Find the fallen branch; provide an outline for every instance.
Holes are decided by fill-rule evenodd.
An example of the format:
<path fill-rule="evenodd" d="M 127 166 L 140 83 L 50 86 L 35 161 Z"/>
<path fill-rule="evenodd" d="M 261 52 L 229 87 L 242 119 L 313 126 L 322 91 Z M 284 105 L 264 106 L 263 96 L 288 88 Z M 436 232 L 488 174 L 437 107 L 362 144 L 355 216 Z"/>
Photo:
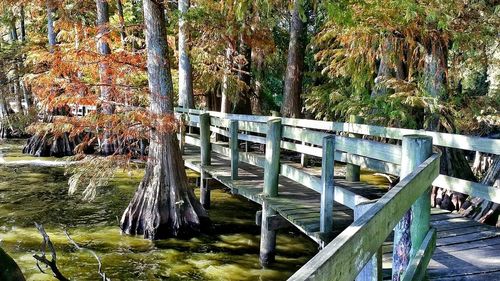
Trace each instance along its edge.
<path fill-rule="evenodd" d="M 37 267 L 42 273 L 46 274 L 46 272 L 41 268 L 40 263 L 44 264 L 46 267 L 50 268 L 53 273 L 53 276 L 57 279 L 61 281 L 69 281 L 60 271 L 57 266 L 57 257 L 55 248 L 44 228 L 43 225 L 40 225 L 35 222 L 36 227 L 42 236 L 43 240 L 41 248 L 41 256 L 35 254 L 33 256 L 37 261 Z M 46 253 L 47 248 L 51 251 L 51 260 L 47 260 Z"/>

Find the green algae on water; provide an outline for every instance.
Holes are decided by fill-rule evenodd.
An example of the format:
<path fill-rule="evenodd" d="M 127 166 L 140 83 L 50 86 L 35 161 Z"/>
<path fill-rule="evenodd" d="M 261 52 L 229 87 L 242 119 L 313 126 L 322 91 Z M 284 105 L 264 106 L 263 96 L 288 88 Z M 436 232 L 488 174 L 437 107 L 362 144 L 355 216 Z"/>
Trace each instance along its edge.
<path fill-rule="evenodd" d="M 55 280 L 49 275 L 40 273 L 32 256 L 40 249 L 41 237 L 34 226 L 34 222 L 42 223 L 50 236 L 57 250 L 59 267 L 64 274 L 72 280 L 99 280 L 96 260 L 86 252 L 77 251 L 66 239 L 63 230 L 67 229 L 71 236 L 79 245 L 93 250 L 101 257 L 104 272 L 113 280 L 285 280 L 317 252 L 317 245 L 296 231 L 284 230 L 279 232 L 277 244 L 277 263 L 269 269 L 261 269 L 258 259 L 260 228 L 255 225 L 255 212 L 261 207 L 242 198 L 228 194 L 222 190 L 213 190 L 212 195 L 212 207 L 209 214 L 214 226 L 213 232 L 189 239 L 168 239 L 154 242 L 137 237 L 121 235 L 118 221 L 140 182 L 143 172 L 139 170 L 129 173 L 121 172 L 110 181 L 109 185 L 99 189 L 99 193 L 93 202 L 83 201 L 79 195 L 69 196 L 66 176 L 63 168 L 34 167 L 26 165 L 14 168 L 0 166 L 0 246 L 16 260 L 28 280 Z M 10 150 L 2 150 L 6 157 L 19 152 L 20 144 L 14 144 Z"/>

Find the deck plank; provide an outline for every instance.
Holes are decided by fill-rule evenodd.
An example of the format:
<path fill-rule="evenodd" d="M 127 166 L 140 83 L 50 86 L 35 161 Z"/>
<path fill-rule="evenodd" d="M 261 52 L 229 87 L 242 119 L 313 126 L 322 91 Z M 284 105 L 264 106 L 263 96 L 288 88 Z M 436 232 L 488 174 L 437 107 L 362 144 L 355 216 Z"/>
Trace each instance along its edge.
<path fill-rule="evenodd" d="M 485 280 L 489 281 L 500 280 L 500 229 L 479 223 L 444 210 L 432 209 L 431 214 L 431 225 L 437 229 L 437 248 L 428 267 L 428 280 L 450 281 L 455 280 Z M 271 206 L 282 216 L 315 241 L 319 243 L 322 237 L 319 233 L 320 197 L 317 192 L 280 175 L 279 182 L 279 196 L 274 198 L 266 198 Z M 239 163 L 239 180 L 231 180 L 229 160 L 221 155 L 213 153 L 212 158 L 213 165 L 205 168 L 207 172 L 235 193 L 243 196 L 262 205 L 263 169 L 246 163 Z M 379 188 L 363 183 L 354 183 L 336 178 L 335 184 L 370 199 L 376 199 L 382 196 L 384 191 Z M 335 236 L 353 222 L 353 211 L 346 206 L 336 203 L 333 210 L 334 226 L 333 232 Z M 195 147 L 187 147 L 185 157 L 186 166 L 196 171 L 200 170 L 200 157 Z M 392 244 L 390 236 L 388 240 L 383 246 L 383 261 L 385 272 L 391 268 L 392 258 Z M 318 176 L 317 169 L 306 168 L 311 174 Z"/>

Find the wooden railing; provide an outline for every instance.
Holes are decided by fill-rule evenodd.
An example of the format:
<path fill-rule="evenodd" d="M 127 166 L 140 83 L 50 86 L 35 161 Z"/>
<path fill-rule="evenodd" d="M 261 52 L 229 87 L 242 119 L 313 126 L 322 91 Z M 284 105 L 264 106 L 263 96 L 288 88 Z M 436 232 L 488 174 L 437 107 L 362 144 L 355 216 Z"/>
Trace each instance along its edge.
<path fill-rule="evenodd" d="M 439 154 L 433 154 L 386 194 L 369 208 L 346 229 L 290 278 L 289 280 L 354 280 L 373 256 L 379 251 L 380 247 L 403 216 L 427 190 L 439 173 Z M 424 273 L 429 258 L 435 245 L 435 230 L 425 226 L 416 229 L 420 234 L 424 233 L 424 239 L 418 245 L 412 244 L 415 253 L 411 259 L 408 267 L 400 280 L 421 280 L 417 278 Z M 371 276 L 380 276 L 380 273 L 375 273 Z"/>
<path fill-rule="evenodd" d="M 429 131 L 384 127 L 360 124 L 333 122 L 314 120 L 287 118 L 281 118 L 284 138 L 289 137 L 293 140 L 300 140 L 301 143 L 283 141 L 282 148 L 288 149 L 309 155 L 321 157 L 321 149 L 315 146 L 321 145 L 321 137 L 329 133 L 345 133 L 360 134 L 367 138 L 374 137 L 401 140 L 406 135 L 418 135 L 429 136 L 433 138 L 433 145 L 500 155 L 500 139 L 489 139 L 455 134 L 441 133 Z M 440 175 L 434 180 L 433 185 L 473 196 L 477 196 L 492 202 L 500 204 L 500 189 L 479 183 L 445 175 Z M 239 120 L 239 130 L 254 134 L 266 134 L 266 122 L 272 117 L 231 114 L 209 111 L 214 128 L 223 127 L 230 120 Z M 373 156 L 363 157 L 363 155 L 350 154 L 338 149 L 335 154 L 335 160 L 340 162 L 357 165 L 369 170 L 400 176 L 400 165 L 392 161 L 384 162 L 384 158 L 380 159 Z M 189 125 L 196 125 L 197 115 L 206 111 L 177 108 L 175 112 L 187 114 L 192 119 Z M 240 138 L 259 143 L 264 143 L 264 139 L 255 136 L 245 137 L 241 133 Z M 382 155 L 386 151 L 378 149 Z M 377 143 L 378 142 L 369 142 L 370 144 Z M 363 145 L 366 150 L 367 145 Z"/>
<path fill-rule="evenodd" d="M 202 159 L 208 159 L 211 150 L 231 158 L 231 178 L 238 179 L 238 162 L 245 162 L 265 169 L 264 196 L 273 197 L 277 196 L 277 176 L 281 175 L 291 179 L 321 194 L 321 209 L 320 224 L 322 233 L 331 231 L 333 222 L 332 213 L 334 200 L 354 210 L 355 222 L 331 242 L 293 276 L 289 280 L 381 280 L 381 245 L 396 225 L 395 237 L 401 236 L 403 231 L 397 226 L 403 215 L 411 210 L 415 218 L 412 222 L 411 247 L 408 251 L 411 259 L 405 270 L 399 272 L 401 280 L 419 280 L 425 271 L 435 246 L 435 231 L 429 227 L 430 210 L 429 187 L 433 185 L 483 198 L 500 204 L 500 191 L 494 187 L 439 174 L 439 154 L 431 151 L 433 145 L 500 154 L 500 140 L 495 140 L 426 131 L 390 128 L 358 124 L 330 122 L 312 120 L 229 114 L 188 109 L 176 109 L 176 113 L 184 118 L 188 126 L 200 128 L 200 138 L 187 134 L 181 137 L 186 143 L 202 147 Z M 401 181 L 378 201 L 374 202 L 335 185 L 333 178 L 334 160 L 378 172 L 401 176 Z M 286 163 L 279 163 L 281 149 L 322 158 L 321 179 Z M 267 145 L 265 155 L 239 151 L 238 141 Z M 229 137 L 229 146 L 210 141 L 210 133 Z M 403 146 L 373 141 L 373 137 L 402 140 Z M 263 204 L 263 213 L 273 213 Z M 210 165 L 208 160 L 201 164 Z M 354 139 L 350 134 L 356 134 Z"/>

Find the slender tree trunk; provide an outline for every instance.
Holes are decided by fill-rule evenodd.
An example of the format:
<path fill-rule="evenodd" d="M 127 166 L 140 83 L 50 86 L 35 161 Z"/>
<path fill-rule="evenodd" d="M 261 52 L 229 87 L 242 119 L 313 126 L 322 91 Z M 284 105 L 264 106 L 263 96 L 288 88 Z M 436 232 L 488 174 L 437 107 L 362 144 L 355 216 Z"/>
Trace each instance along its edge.
<path fill-rule="evenodd" d="M 180 13 L 179 24 L 178 42 L 179 62 L 179 96 L 178 105 L 187 108 L 193 108 L 194 106 L 193 86 L 192 75 L 192 68 L 188 52 L 188 48 L 187 43 L 189 36 L 188 28 L 185 17 L 187 12 L 189 8 L 190 2 L 189 0 L 178 0 L 178 8 Z"/>
<path fill-rule="evenodd" d="M 224 113 L 230 113 L 231 111 L 231 101 L 229 95 L 229 86 L 230 80 L 229 82 L 230 77 L 229 76 L 232 71 L 232 57 L 233 51 L 231 46 L 229 45 L 226 50 L 226 60 L 228 65 L 226 70 L 227 72 L 223 77 L 221 93 L 221 112 Z"/>
<path fill-rule="evenodd" d="M 97 16 L 98 37 L 97 50 L 101 57 L 99 64 L 99 73 L 101 86 L 100 89 L 100 95 L 102 102 L 100 110 L 104 114 L 110 115 L 114 113 L 114 108 L 110 102 L 110 96 L 112 80 L 109 64 L 107 58 L 111 53 L 110 47 L 108 42 L 109 28 L 109 5 L 107 0 L 96 0 Z M 104 134 L 104 139 L 102 143 L 102 153 L 105 155 L 112 155 L 116 149 L 110 133 L 105 131 Z"/>
<path fill-rule="evenodd" d="M 13 16 L 9 23 L 10 25 L 10 38 L 12 42 L 15 42 L 19 40 L 17 30 L 16 24 L 16 20 L 15 16 Z"/>
<path fill-rule="evenodd" d="M 282 116 L 287 117 L 299 117 L 301 113 L 301 101 L 302 85 L 304 66 L 304 61 L 306 42 L 306 33 L 307 23 L 302 21 L 300 17 L 300 12 L 303 8 L 305 6 L 302 0 L 294 0 L 290 30 L 290 40 L 289 45 L 287 67 L 286 71 L 285 82 L 281 112 Z"/>
<path fill-rule="evenodd" d="M 57 43 L 56 38 L 56 34 L 54 28 L 54 18 L 53 20 L 55 9 L 55 5 L 51 0 L 47 0 L 46 4 L 47 10 L 47 28 L 48 32 L 47 32 L 49 47 L 50 53 L 54 52 L 54 48 Z"/>
<path fill-rule="evenodd" d="M 4 92 L 2 87 L 0 87 L 0 139 L 4 139 L 10 137 L 11 129 L 10 131 L 8 125 L 8 121 L 7 119 L 9 115 L 9 111 L 7 105 L 7 103 L 5 99 Z"/>
<path fill-rule="evenodd" d="M 250 100 L 251 92 L 251 67 L 252 59 L 251 55 L 252 49 L 246 44 L 244 40 L 243 35 L 240 36 L 239 52 L 245 59 L 244 64 L 238 65 L 238 80 L 244 83 L 245 87 L 240 93 L 236 101 L 234 108 L 233 113 L 244 114 L 251 114 L 251 104 Z"/>
<path fill-rule="evenodd" d="M 127 234 L 141 234 L 148 239 L 158 239 L 170 236 L 188 236 L 200 231 L 203 222 L 207 215 L 205 211 L 196 199 L 193 190 L 188 187 L 184 164 L 175 133 L 171 132 L 165 132 L 159 128 L 152 131 L 147 165 L 145 175 L 129 205 L 122 216 L 121 223 L 121 230 Z M 161 117 L 173 114 L 173 88 L 166 42 L 166 22 L 163 2 L 152 0 L 144 0 L 143 4 L 146 35 L 148 77 L 150 93 L 150 110 L 160 123 Z"/>
<path fill-rule="evenodd" d="M 255 71 L 255 75 L 252 80 L 253 94 L 250 99 L 251 103 L 252 114 L 259 115 L 263 115 L 262 100 L 262 89 L 263 73 L 264 57 L 264 53 L 260 50 L 256 50 L 255 47 L 252 51 L 252 61 L 254 64 Z"/>
<path fill-rule="evenodd" d="M 125 23 L 123 7 L 122 2 L 121 0 L 117 0 L 117 10 L 119 19 L 120 27 L 120 36 L 123 48 L 124 47 L 126 46 L 126 36 L 127 38 L 125 27 Z"/>
<path fill-rule="evenodd" d="M 21 40 L 23 42 L 25 42 L 26 38 L 25 18 L 25 8 L 23 4 L 20 7 L 20 22 Z"/>

